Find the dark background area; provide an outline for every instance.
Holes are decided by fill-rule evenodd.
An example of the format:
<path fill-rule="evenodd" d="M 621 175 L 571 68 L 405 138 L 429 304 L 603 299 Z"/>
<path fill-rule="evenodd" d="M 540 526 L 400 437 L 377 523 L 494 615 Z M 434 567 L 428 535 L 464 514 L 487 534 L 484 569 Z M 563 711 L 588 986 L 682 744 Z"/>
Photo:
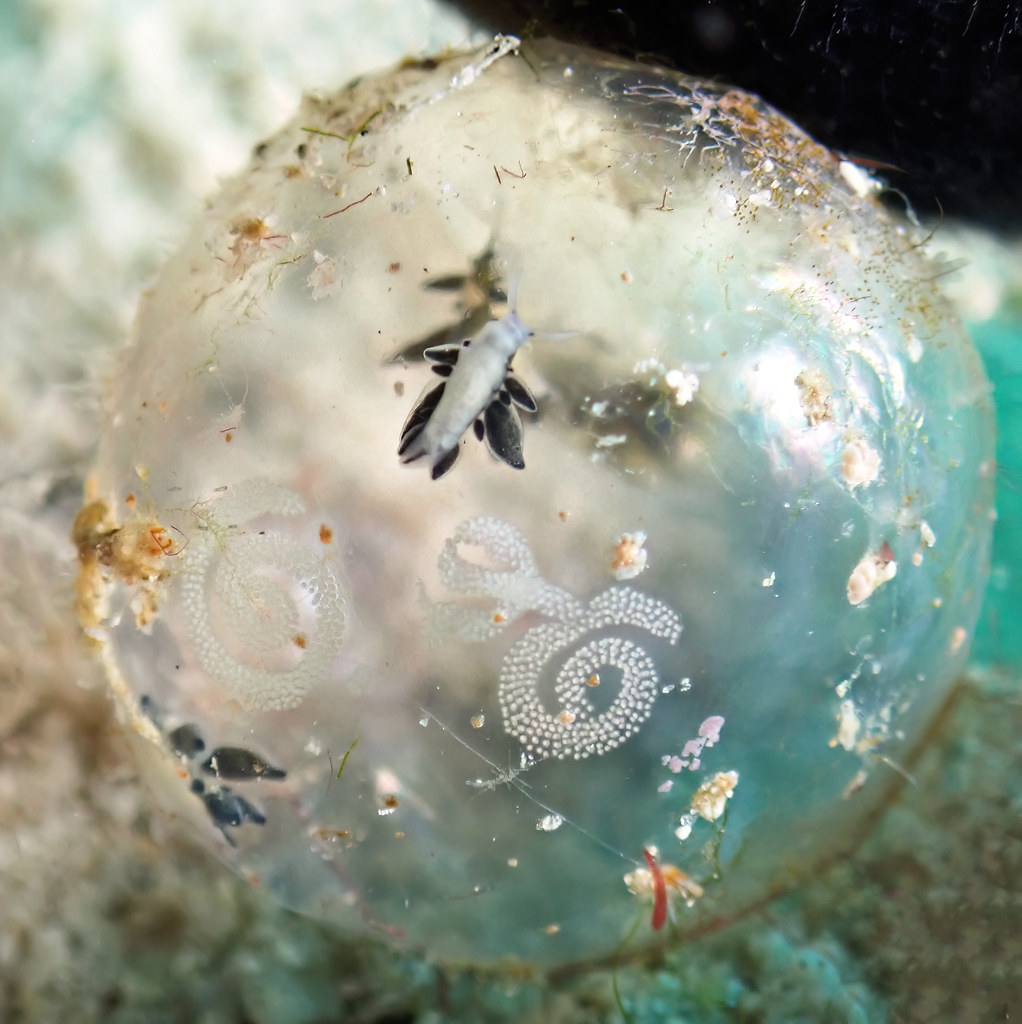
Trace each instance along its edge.
<path fill-rule="evenodd" d="M 890 184 L 906 193 L 919 214 L 961 217 L 1004 231 L 1022 230 L 1022 3 L 1018 0 L 807 0 L 624 0 L 617 4 L 599 0 L 454 0 L 457 5 L 494 30 L 521 35 L 551 35 L 729 83 L 760 94 L 828 146 L 846 155 L 896 166 L 878 171 Z"/>

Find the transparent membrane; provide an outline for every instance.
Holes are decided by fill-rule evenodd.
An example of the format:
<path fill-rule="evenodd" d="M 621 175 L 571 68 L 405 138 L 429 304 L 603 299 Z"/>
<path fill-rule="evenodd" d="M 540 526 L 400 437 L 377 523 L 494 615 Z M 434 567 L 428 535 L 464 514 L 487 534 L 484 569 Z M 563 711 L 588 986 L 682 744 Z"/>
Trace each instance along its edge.
<path fill-rule="evenodd" d="M 657 941 L 739 912 L 845 848 L 882 803 L 962 666 L 986 577 L 992 503 L 990 392 L 974 351 L 937 293 L 915 233 L 879 204 L 876 184 L 754 97 L 561 44 L 499 41 L 480 51 L 406 66 L 313 100 L 219 194 L 141 305 L 136 341 L 111 387 L 101 455 L 74 534 L 80 550 L 79 606 L 162 803 L 198 830 L 223 860 L 291 907 L 455 961 L 518 956 L 548 965 L 596 956 Z"/>

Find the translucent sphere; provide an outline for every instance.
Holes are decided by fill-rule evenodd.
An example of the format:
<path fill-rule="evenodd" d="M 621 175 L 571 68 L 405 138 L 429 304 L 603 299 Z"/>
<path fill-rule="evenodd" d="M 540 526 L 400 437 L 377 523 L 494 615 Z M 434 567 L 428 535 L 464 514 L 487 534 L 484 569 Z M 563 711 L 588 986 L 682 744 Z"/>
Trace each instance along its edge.
<path fill-rule="evenodd" d="M 991 529 L 992 410 L 978 357 L 939 297 L 914 233 L 879 204 L 877 184 L 752 96 L 556 43 L 500 39 L 479 52 L 411 63 L 326 98 L 313 98 L 219 195 L 141 305 L 136 342 L 114 382 L 92 492 L 76 523 L 80 609 L 153 778 L 153 795 L 200 831 L 223 859 L 287 905 L 455 962 L 515 956 L 550 965 L 662 940 L 740 912 L 846 848 L 889 795 L 963 663 L 982 595 Z"/>

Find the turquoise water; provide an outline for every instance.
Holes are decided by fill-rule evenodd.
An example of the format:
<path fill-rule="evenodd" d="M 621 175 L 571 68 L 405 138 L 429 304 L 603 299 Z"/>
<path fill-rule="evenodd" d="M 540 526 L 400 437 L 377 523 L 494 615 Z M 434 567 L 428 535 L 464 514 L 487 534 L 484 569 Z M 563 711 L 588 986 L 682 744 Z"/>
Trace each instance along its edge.
<path fill-rule="evenodd" d="M 1022 630 L 1019 620 L 1022 609 L 1022 488 L 1022 321 L 1022 310 L 1004 309 L 999 316 L 985 323 L 969 325 L 970 333 L 980 351 L 994 386 L 998 428 L 997 453 L 998 468 L 997 501 L 998 520 L 995 527 L 991 580 L 973 651 L 973 660 L 980 663 L 1018 667 L 1022 658 Z"/>

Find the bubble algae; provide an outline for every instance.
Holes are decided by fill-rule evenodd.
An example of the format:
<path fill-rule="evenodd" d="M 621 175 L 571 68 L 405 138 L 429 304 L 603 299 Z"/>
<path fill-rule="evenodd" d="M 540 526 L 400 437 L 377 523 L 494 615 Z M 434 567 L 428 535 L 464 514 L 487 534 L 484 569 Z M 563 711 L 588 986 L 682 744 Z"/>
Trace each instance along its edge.
<path fill-rule="evenodd" d="M 589 958 L 666 939 L 738 913 L 845 849 L 886 800 L 963 664 L 985 582 L 992 516 L 992 418 L 988 387 L 974 350 L 937 292 L 915 230 L 879 203 L 879 185 L 753 96 L 567 45 L 500 38 L 479 51 L 411 62 L 328 97 L 313 97 L 218 195 L 141 304 L 136 339 L 111 385 L 100 453 L 74 532 L 80 555 L 78 605 L 159 799 L 244 876 L 293 908 L 454 961 L 519 957 L 548 965 Z"/>

